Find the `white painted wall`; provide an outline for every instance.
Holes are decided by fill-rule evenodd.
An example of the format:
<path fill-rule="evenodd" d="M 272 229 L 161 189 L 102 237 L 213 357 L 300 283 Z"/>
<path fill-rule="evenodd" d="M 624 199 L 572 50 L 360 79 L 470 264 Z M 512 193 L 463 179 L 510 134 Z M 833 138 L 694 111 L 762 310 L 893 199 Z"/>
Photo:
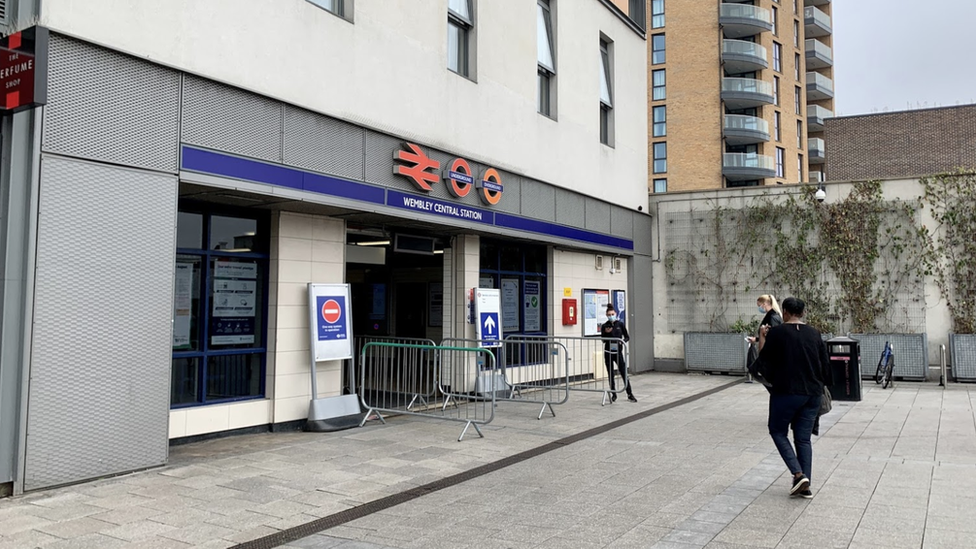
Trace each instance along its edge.
<path fill-rule="evenodd" d="M 395 134 L 631 208 L 646 204 L 647 138 L 646 42 L 597 0 L 554 0 L 557 67 L 557 122 L 536 113 L 536 1 L 477 0 L 477 83 L 450 72 L 447 67 L 447 0 L 356 0 L 353 24 L 302 0 L 173 0 L 165 3 L 127 0 L 45 0 L 40 23 L 56 31 L 313 110 Z M 599 143 L 599 41 L 601 32 L 614 41 L 615 148 Z"/>

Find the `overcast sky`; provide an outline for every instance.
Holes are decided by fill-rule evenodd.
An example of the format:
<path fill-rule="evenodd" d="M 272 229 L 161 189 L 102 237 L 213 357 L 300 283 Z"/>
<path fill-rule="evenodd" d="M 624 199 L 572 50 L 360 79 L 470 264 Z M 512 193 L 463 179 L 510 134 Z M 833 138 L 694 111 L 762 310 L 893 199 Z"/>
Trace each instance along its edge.
<path fill-rule="evenodd" d="M 976 103 L 976 0 L 835 0 L 831 2 L 834 48 L 835 109 L 838 116 L 961 104 Z"/>

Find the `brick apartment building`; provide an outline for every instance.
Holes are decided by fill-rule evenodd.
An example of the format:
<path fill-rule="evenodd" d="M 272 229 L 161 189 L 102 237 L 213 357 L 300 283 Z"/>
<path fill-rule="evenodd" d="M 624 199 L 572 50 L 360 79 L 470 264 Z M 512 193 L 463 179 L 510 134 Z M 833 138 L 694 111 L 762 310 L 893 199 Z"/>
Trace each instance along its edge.
<path fill-rule="evenodd" d="M 976 104 L 832 118 L 826 121 L 827 164 L 826 169 L 828 178 L 833 181 L 922 176 L 952 170 L 959 167 L 976 169 Z"/>

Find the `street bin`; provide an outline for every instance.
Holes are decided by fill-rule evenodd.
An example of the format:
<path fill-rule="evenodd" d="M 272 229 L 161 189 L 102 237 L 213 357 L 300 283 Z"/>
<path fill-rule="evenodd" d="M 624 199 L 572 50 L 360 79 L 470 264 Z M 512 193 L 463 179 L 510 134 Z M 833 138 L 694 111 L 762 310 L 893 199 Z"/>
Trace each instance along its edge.
<path fill-rule="evenodd" d="M 830 339 L 826 341 L 832 376 L 832 382 L 828 386 L 833 400 L 850 401 L 858 401 L 862 400 L 861 373 L 859 351 L 859 341 L 842 336 Z"/>

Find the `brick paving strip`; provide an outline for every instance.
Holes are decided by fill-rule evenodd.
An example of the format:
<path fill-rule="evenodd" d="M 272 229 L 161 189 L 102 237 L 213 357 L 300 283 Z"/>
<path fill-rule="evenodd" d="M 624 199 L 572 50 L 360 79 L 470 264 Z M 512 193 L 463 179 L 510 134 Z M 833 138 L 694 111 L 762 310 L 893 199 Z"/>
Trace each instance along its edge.
<path fill-rule="evenodd" d="M 706 397 L 739 384 L 742 380 L 738 379 L 733 381 L 666 404 L 649 409 L 563 438 L 438 480 L 303 524 L 253 540 L 236 545 L 233 549 L 263 549 L 277 547 L 347 523 L 430 494 L 471 480 L 559 449 L 617 428 Z"/>

